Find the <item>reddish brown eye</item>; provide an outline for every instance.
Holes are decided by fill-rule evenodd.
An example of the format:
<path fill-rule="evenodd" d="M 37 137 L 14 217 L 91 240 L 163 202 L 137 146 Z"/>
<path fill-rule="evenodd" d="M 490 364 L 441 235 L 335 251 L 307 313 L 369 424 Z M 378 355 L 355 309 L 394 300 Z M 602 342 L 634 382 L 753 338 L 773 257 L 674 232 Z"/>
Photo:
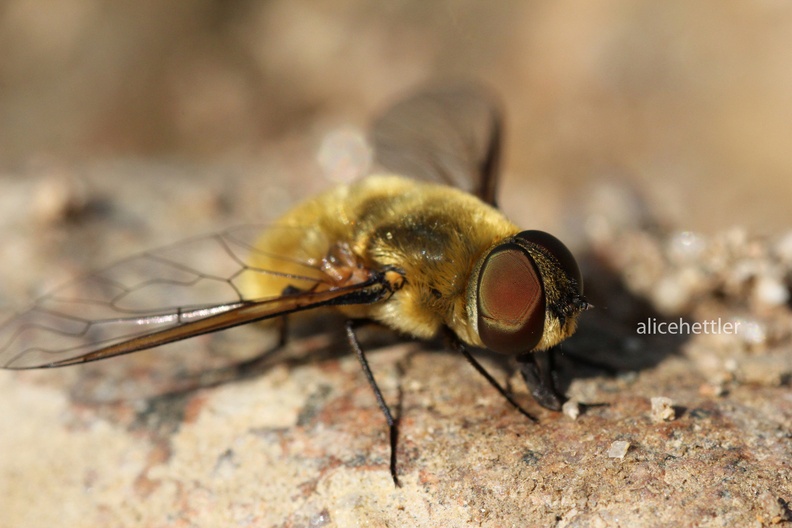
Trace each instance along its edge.
<path fill-rule="evenodd" d="M 479 276 L 478 291 L 478 329 L 480 337 L 487 348 L 500 353 L 512 354 L 533 349 L 541 339 L 544 327 L 545 313 L 545 298 L 542 282 L 535 264 L 525 250 L 513 244 L 504 244 L 491 252 L 482 265 Z"/>
<path fill-rule="evenodd" d="M 583 281 L 581 272 L 577 263 L 574 257 L 568 248 L 556 237 L 544 231 L 532 230 L 528 230 L 518 234 L 515 238 L 519 238 L 541 247 L 557 260 L 563 273 L 570 279 L 574 280 L 577 288 L 576 294 L 582 295 L 583 291 Z"/>

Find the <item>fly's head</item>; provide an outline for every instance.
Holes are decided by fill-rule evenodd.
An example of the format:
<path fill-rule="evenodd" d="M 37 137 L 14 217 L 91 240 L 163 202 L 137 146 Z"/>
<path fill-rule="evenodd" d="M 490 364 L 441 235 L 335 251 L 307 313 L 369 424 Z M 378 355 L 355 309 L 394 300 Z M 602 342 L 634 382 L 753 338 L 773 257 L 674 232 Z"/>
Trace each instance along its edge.
<path fill-rule="evenodd" d="M 493 351 L 516 356 L 532 350 L 544 350 L 553 347 L 574 333 L 579 314 L 590 307 L 583 295 L 583 281 L 578 265 L 568 248 L 559 239 L 545 232 L 532 230 L 522 232 L 502 240 L 489 249 L 476 265 L 468 287 L 468 323 L 475 329 L 483 345 Z"/>

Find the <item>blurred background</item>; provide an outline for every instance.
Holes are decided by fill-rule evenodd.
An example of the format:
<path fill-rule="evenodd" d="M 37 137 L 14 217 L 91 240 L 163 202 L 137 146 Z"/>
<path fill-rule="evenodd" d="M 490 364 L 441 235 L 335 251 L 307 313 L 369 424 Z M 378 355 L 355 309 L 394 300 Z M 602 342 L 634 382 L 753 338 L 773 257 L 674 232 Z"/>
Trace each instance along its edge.
<path fill-rule="evenodd" d="M 776 233 L 786 228 L 792 183 L 792 4 L 777 0 L 680 2 L 622 1 L 544 2 L 456 0 L 452 1 L 279 0 L 109 3 L 97 0 L 4 0 L 0 6 L 0 173 L 2 184 L 55 174 L 72 182 L 88 172 L 117 178 L 117 169 L 102 164 L 110 160 L 149 160 L 197 169 L 196 184 L 223 188 L 243 216 L 255 216 L 269 198 L 304 194 L 325 185 L 315 157 L 324 134 L 346 124 L 361 126 L 386 103 L 427 78 L 475 78 L 488 83 L 502 98 L 508 125 L 502 206 L 515 217 L 533 216 L 539 225 L 563 222 L 565 210 L 584 205 L 594 183 L 606 182 L 635 189 L 668 223 L 687 229 L 710 231 L 736 225 L 758 233 Z M 145 167 L 122 174 L 146 184 Z M 155 184 L 167 186 L 168 173 L 160 171 Z M 241 190 L 237 178 L 255 180 Z"/>

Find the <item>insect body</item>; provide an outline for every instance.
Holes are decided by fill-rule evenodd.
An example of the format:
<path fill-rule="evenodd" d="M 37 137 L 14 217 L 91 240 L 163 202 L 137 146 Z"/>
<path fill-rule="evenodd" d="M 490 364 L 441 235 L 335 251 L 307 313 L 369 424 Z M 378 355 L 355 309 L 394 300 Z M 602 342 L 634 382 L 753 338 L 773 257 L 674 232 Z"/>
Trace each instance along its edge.
<path fill-rule="evenodd" d="M 299 255 L 302 261 L 321 262 L 334 253 L 344 253 L 346 274 L 337 270 L 339 285 L 367 279 L 366 273 L 355 278 L 355 269 L 380 272 L 391 294 L 380 302 L 339 307 L 350 317 L 372 319 L 399 331 L 420 338 L 432 338 L 446 326 L 466 344 L 509 354 L 516 354 L 551 348 L 573 333 L 579 311 L 584 307 L 579 272 L 567 249 L 552 236 L 537 231 L 522 232 L 499 211 L 467 193 L 449 187 L 392 175 L 378 175 L 338 188 L 298 206 L 276 224 L 296 228 L 304 235 L 296 238 L 291 230 L 274 229 L 260 238 L 252 264 L 254 268 L 271 269 L 279 264 L 267 255 Z M 255 274 L 247 287 L 252 298 L 272 297 L 289 288 L 309 289 L 290 278 Z"/>
<path fill-rule="evenodd" d="M 334 189 L 302 203 L 267 228 L 251 237 L 232 231 L 137 256 L 42 298 L 30 309 L 0 326 L 0 365 L 8 369 L 64 366 L 120 355 L 227 328 L 330 305 L 352 319 L 373 320 L 408 335 L 428 339 L 447 329 L 455 337 L 462 352 L 505 396 L 504 392 L 465 349 L 476 346 L 518 358 L 523 376 L 539 404 L 558 410 L 562 404 L 552 385 L 549 368 L 539 358 L 573 333 L 580 313 L 587 308 L 580 271 L 571 253 L 556 237 L 540 231 L 522 231 L 494 207 L 500 134 L 498 110 L 485 93 L 473 86 L 427 90 L 396 104 L 375 122 L 372 133 L 378 169 L 366 178 Z M 349 337 L 391 427 L 392 457 L 395 456 L 395 423 L 349 325 Z M 199 254 L 193 260 L 186 248 L 211 249 L 222 256 L 217 269 L 206 270 Z M 152 294 L 169 290 L 187 294 L 175 304 L 157 304 Z M 395 459 L 391 458 L 391 471 L 395 481 Z"/>

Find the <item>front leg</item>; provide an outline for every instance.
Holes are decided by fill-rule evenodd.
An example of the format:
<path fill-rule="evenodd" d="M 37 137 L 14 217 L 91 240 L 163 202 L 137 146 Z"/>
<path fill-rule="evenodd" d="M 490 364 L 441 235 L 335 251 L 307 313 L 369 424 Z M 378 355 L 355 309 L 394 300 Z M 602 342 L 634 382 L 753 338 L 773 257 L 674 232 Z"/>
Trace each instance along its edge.
<path fill-rule="evenodd" d="M 553 376 L 553 355 L 555 348 L 548 349 L 550 350 L 531 352 L 521 355 L 517 359 L 520 364 L 520 371 L 532 395 L 539 404 L 548 409 L 556 411 L 560 411 L 566 398 L 556 392 Z"/>

